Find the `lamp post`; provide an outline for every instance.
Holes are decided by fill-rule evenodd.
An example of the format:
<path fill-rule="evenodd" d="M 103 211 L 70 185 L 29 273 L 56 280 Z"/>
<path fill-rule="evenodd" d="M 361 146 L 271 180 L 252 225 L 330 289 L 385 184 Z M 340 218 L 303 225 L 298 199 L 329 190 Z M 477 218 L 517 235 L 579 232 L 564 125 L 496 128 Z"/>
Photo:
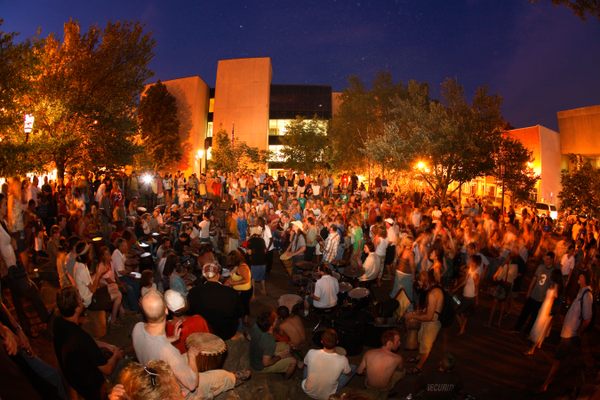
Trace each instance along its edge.
<path fill-rule="evenodd" d="M 205 151 L 203 149 L 199 149 L 197 152 L 196 157 L 198 159 L 199 165 L 199 173 L 202 174 L 203 168 L 203 163 L 204 155 Z"/>

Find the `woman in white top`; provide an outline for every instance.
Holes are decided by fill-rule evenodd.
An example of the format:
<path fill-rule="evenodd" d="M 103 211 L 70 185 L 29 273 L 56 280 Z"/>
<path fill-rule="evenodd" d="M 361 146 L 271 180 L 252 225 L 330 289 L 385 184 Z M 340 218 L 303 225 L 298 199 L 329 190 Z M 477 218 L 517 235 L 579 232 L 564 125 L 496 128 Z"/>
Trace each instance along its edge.
<path fill-rule="evenodd" d="M 73 272 L 73 276 L 76 287 L 82 299 L 84 305 L 87 309 L 95 311 L 112 311 L 112 315 L 116 315 L 120 306 L 120 302 L 112 301 L 107 286 L 100 286 L 100 279 L 107 271 L 108 266 L 104 263 L 99 263 L 93 278 L 87 266 L 89 259 L 89 245 L 81 240 L 75 247 L 77 256 Z"/>
<path fill-rule="evenodd" d="M 463 286 L 463 289 L 460 306 L 457 310 L 457 318 L 459 325 L 459 335 L 461 335 L 465 332 L 466 326 L 469 316 L 471 316 L 477 302 L 477 295 L 480 278 L 478 268 L 481 262 L 481 257 L 478 255 L 470 255 L 468 261 L 467 266 L 468 268 L 463 281 L 455 290 L 455 292 Z"/>
<path fill-rule="evenodd" d="M 378 274 L 379 270 L 379 259 L 375 251 L 375 247 L 374 243 L 369 241 L 364 244 L 363 249 L 364 253 L 367 254 L 367 258 L 365 260 L 362 265 L 364 272 L 358 279 L 361 282 L 371 282 L 377 279 Z"/>
<path fill-rule="evenodd" d="M 119 288 L 112 265 L 112 255 L 108 247 L 102 246 L 99 251 L 99 257 L 98 270 L 107 270 L 101 277 L 99 286 L 101 287 L 106 286 L 113 304 L 111 318 L 111 324 L 117 324 L 119 313 L 122 317 L 125 311 L 122 305 L 122 294 Z"/>

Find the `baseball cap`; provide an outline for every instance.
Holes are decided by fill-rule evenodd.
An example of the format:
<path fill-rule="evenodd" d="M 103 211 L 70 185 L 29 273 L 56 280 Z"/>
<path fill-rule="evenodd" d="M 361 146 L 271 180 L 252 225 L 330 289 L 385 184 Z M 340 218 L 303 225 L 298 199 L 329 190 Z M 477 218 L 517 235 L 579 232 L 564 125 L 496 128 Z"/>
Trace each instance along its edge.
<path fill-rule="evenodd" d="M 165 292 L 164 297 L 167 307 L 171 312 L 175 312 L 184 308 L 186 304 L 183 296 L 180 292 L 170 289 Z"/>
<path fill-rule="evenodd" d="M 386 218 L 385 221 L 386 222 L 393 225 L 394 224 L 394 220 L 391 218 Z"/>

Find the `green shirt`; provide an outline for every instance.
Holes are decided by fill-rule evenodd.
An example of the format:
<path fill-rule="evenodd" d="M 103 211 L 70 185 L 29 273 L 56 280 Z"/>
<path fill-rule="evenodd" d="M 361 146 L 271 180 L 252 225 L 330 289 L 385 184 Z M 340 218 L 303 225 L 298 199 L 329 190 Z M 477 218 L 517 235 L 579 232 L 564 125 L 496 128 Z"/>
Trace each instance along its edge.
<path fill-rule="evenodd" d="M 274 337 L 270 333 L 264 332 L 255 324 L 250 329 L 250 339 L 251 337 L 249 354 L 250 360 L 250 364 L 252 368 L 259 371 L 263 369 L 264 367 L 262 360 L 262 356 L 274 356 L 276 347 L 276 342 Z"/>

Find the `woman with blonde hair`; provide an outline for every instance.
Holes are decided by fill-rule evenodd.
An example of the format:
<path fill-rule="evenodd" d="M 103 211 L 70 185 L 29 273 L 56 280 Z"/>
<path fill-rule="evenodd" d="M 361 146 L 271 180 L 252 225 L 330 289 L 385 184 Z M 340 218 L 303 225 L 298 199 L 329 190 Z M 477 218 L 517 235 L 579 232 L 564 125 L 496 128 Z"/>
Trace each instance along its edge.
<path fill-rule="evenodd" d="M 112 390 L 109 396 L 109 400 L 182 400 L 185 398 L 169 365 L 165 362 L 161 360 L 152 360 L 145 366 L 138 363 L 131 363 L 124 368 L 119 377 L 119 383 Z"/>

